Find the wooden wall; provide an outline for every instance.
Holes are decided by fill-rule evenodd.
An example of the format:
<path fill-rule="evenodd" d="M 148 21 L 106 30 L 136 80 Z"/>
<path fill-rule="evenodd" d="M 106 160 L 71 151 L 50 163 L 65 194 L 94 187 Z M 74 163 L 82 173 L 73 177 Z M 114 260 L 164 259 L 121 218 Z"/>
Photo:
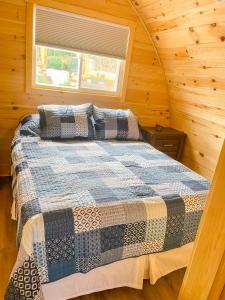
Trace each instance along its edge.
<path fill-rule="evenodd" d="M 130 107 L 138 116 L 142 125 L 154 125 L 156 122 L 165 125 L 169 125 L 168 96 L 167 89 L 163 71 L 161 67 L 154 47 L 149 36 L 142 23 L 133 9 L 128 0 L 56 0 L 65 4 L 74 5 L 98 11 L 136 22 L 136 30 L 132 52 L 131 62 L 126 93 L 125 102 L 121 103 L 113 99 L 109 100 L 94 96 L 82 96 L 77 94 L 53 92 L 36 92 L 31 94 L 25 93 L 25 61 L 26 57 L 25 48 L 26 38 L 25 34 L 26 18 L 26 0 L 4 0 L 0 2 L 0 175 L 9 174 L 10 156 L 10 144 L 14 131 L 19 119 L 26 114 L 35 112 L 37 104 L 50 103 L 79 103 L 83 101 L 90 101 L 98 105 L 113 107 Z"/>
<path fill-rule="evenodd" d="M 183 162 L 193 169 L 205 176 L 211 178 L 215 168 L 222 145 L 222 141 L 225 137 L 225 1 L 207 0 L 132 0 L 132 2 L 143 19 L 154 41 L 163 64 L 168 85 L 170 98 L 171 123 L 172 127 L 185 131 L 188 135 L 185 150 Z"/>

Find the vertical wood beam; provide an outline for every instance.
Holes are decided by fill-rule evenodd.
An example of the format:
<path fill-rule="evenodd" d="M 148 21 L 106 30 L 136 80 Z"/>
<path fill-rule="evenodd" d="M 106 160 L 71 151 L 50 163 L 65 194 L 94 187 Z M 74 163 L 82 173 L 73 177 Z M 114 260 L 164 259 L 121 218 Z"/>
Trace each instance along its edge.
<path fill-rule="evenodd" d="M 192 299 L 204 300 L 208 299 L 215 278 L 224 254 L 225 248 L 225 143 L 224 143 L 216 169 L 205 210 L 204 211 L 199 228 L 191 259 L 190 263 L 187 269 L 178 299 L 181 300 L 194 300 Z"/>
<path fill-rule="evenodd" d="M 219 267 L 213 283 L 208 299 L 219 299 L 222 293 L 223 289 L 225 285 L 225 251 Z M 223 299 L 222 297 L 221 300 Z M 225 300 L 225 297 L 224 298 Z"/>
<path fill-rule="evenodd" d="M 34 35 L 34 27 L 35 17 L 34 12 L 35 4 L 31 3 L 27 2 L 29 3 L 26 3 L 26 65 L 25 84 L 25 91 L 28 93 L 32 92 L 31 91 L 33 75 L 34 69 L 33 71 L 34 52 L 35 48 Z"/>

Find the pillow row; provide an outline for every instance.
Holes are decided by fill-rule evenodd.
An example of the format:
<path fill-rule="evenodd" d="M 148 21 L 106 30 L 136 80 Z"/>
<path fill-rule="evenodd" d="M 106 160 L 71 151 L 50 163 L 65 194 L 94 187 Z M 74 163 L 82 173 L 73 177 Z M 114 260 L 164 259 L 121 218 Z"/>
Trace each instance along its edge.
<path fill-rule="evenodd" d="M 38 107 L 40 128 L 40 137 L 43 139 L 72 139 L 79 138 L 98 139 L 102 140 L 107 139 L 130 140 L 141 140 L 142 136 L 139 127 L 137 118 L 130 110 L 98 108 L 90 103 L 79 105 L 43 105 Z M 29 120 L 29 125 L 34 125 L 34 121 Z M 32 132 L 35 130 L 32 126 Z M 31 133 L 29 129 L 28 134 Z M 23 127 L 27 124 L 23 124 Z M 30 126 L 26 126 L 26 129 Z"/>

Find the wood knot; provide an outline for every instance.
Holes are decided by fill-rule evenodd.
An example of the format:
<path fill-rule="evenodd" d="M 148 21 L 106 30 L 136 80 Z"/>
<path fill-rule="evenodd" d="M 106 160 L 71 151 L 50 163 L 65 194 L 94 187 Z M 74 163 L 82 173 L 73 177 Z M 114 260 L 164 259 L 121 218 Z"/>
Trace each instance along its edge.
<path fill-rule="evenodd" d="M 223 43 L 225 40 L 225 36 L 221 36 L 220 39 Z"/>

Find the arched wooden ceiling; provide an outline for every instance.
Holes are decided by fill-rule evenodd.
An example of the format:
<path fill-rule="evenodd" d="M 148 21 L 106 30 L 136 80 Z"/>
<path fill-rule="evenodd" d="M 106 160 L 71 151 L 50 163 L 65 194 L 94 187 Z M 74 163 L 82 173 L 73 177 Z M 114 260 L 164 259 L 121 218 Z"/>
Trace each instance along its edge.
<path fill-rule="evenodd" d="M 188 135 L 184 156 L 184 162 L 193 169 L 210 178 L 211 178 L 215 168 L 221 148 L 222 142 L 225 137 L 225 41 L 225 1 L 220 0 L 133 0 L 131 2 L 139 15 L 145 23 L 150 34 L 158 51 L 159 56 L 163 65 L 168 86 L 170 101 L 171 125 L 176 128 L 185 131 Z"/>

